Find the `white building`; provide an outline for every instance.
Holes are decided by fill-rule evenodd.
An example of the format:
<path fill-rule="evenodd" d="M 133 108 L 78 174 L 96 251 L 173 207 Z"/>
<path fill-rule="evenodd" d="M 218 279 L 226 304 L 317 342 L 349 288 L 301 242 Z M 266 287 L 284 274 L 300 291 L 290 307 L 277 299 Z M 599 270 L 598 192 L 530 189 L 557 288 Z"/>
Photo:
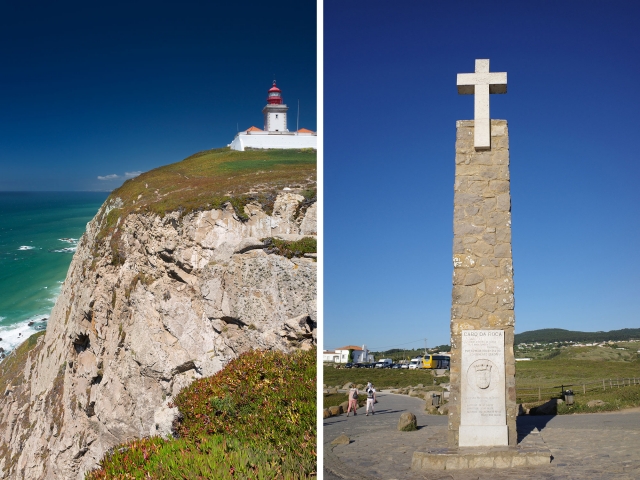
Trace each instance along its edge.
<path fill-rule="evenodd" d="M 323 362 L 344 363 L 352 362 L 353 363 L 370 363 L 374 362 L 374 357 L 369 352 L 365 344 L 361 347 L 352 345 L 348 345 L 334 350 L 323 350 Z M 352 357 L 349 361 L 349 351 L 352 350 Z"/>
<path fill-rule="evenodd" d="M 317 149 L 317 133 L 304 128 L 291 133 L 287 127 L 287 105 L 283 103 L 282 93 L 274 81 L 272 87 L 268 90 L 267 105 L 263 108 L 264 124 L 263 130 L 253 126 L 243 132 L 238 132 L 229 146 L 233 150 L 243 151 L 247 148 L 254 149 L 295 149 L 310 148 Z"/>

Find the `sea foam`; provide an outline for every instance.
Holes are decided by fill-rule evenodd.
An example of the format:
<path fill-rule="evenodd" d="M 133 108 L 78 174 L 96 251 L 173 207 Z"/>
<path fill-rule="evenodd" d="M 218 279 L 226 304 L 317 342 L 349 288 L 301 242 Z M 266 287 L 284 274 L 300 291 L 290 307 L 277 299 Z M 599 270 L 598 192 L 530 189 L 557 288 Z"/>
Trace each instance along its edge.
<path fill-rule="evenodd" d="M 3 347 L 5 354 L 14 349 L 22 343 L 33 334 L 39 331 L 46 329 L 48 315 L 37 315 L 29 319 L 9 326 L 0 326 L 0 347 Z M 28 324 L 32 322 L 32 326 Z"/>
<path fill-rule="evenodd" d="M 35 248 L 36 247 L 30 246 L 21 246 L 17 249 L 22 251 L 27 250 L 31 250 Z"/>

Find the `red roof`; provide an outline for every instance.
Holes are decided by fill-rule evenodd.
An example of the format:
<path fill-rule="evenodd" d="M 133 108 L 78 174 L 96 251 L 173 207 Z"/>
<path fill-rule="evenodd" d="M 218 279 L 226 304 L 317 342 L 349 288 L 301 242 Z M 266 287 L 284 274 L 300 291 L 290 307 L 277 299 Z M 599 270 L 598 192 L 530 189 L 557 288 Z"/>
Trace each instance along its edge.
<path fill-rule="evenodd" d="M 256 131 L 263 131 L 263 130 L 254 126 L 251 126 L 250 128 L 246 130 L 247 132 Z"/>
<path fill-rule="evenodd" d="M 349 345 L 347 346 L 341 347 L 334 350 L 356 350 L 361 351 L 362 349 L 362 348 L 358 346 Z"/>
<path fill-rule="evenodd" d="M 302 128 L 298 130 L 298 133 L 316 133 L 310 130 L 305 128 Z"/>

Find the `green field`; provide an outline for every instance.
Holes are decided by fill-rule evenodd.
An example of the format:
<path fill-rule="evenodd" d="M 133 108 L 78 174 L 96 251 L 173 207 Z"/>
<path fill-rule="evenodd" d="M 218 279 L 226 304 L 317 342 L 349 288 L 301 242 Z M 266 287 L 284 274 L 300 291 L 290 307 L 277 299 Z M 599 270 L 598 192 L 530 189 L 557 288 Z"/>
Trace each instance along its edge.
<path fill-rule="evenodd" d="M 424 386 L 442 383 L 442 381 L 448 381 L 448 377 L 435 378 L 430 370 L 387 369 L 365 369 L 361 368 L 355 369 L 338 369 L 331 367 L 325 366 L 323 372 L 323 384 L 330 386 L 342 386 L 348 382 L 365 385 L 370 381 L 377 389 L 406 387 L 421 384 L 426 385 Z"/>
<path fill-rule="evenodd" d="M 560 396 L 563 387 L 574 391 L 576 404 L 572 407 L 561 406 L 559 410 L 560 414 L 583 412 L 608 411 L 640 406 L 640 363 L 637 352 L 638 343 L 622 343 L 605 347 L 570 347 L 559 349 L 550 359 L 516 362 L 516 377 L 517 399 L 519 403 L 526 403 L 532 406 Z M 426 387 L 439 383 L 450 381 L 448 377 L 437 378 L 428 370 L 366 369 L 338 369 L 325 365 L 323 384 L 330 386 L 341 386 L 348 382 L 365 384 L 369 380 L 379 388 L 391 387 L 396 388 L 422 384 Z M 602 400 L 606 404 L 590 408 L 585 406 L 590 400 Z"/>
<path fill-rule="evenodd" d="M 179 162 L 154 169 L 127 181 L 110 195 L 110 199 L 119 198 L 124 202 L 122 214 L 135 210 L 150 210 L 160 214 L 175 210 L 188 211 L 217 203 L 222 198 L 228 197 L 235 198 L 250 194 L 267 193 L 286 187 L 304 189 L 310 187 L 315 188 L 316 170 L 316 150 L 261 150 L 240 152 L 222 148 L 197 153 Z"/>

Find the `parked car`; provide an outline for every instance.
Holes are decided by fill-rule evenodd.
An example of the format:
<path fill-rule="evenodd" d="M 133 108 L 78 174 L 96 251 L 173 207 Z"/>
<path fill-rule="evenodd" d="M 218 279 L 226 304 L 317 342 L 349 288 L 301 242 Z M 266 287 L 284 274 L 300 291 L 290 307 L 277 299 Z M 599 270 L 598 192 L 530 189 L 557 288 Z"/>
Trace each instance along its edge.
<path fill-rule="evenodd" d="M 391 367 L 391 368 L 396 369 L 400 369 L 402 368 L 402 364 L 393 364 Z"/>
<path fill-rule="evenodd" d="M 353 364 L 349 362 L 349 363 L 344 364 L 344 368 L 352 368 L 353 366 Z"/>
<path fill-rule="evenodd" d="M 376 364 L 376 368 L 386 368 L 390 367 L 392 363 L 393 363 L 391 359 L 380 359 Z"/>
<path fill-rule="evenodd" d="M 401 365 L 402 370 L 403 369 L 407 369 L 409 368 L 409 364 L 404 363 L 404 364 Z"/>

